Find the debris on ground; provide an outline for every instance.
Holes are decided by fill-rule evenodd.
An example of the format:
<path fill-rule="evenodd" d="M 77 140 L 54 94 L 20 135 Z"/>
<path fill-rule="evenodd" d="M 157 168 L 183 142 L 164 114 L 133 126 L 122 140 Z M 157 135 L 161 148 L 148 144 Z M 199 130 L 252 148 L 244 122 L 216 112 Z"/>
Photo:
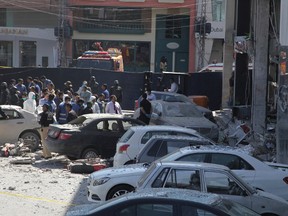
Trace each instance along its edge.
<path fill-rule="evenodd" d="M 0 145 L 0 157 L 18 156 L 20 156 L 28 152 L 33 152 L 35 151 L 34 146 L 32 141 L 28 139 L 18 139 L 20 140 L 15 143 L 6 143 L 2 145 Z"/>
<path fill-rule="evenodd" d="M 87 159 L 81 159 L 73 161 L 68 165 L 68 171 L 69 169 L 71 173 L 89 174 L 95 171 L 106 168 L 110 166 L 110 164 L 109 160 L 97 158 L 91 158 Z"/>

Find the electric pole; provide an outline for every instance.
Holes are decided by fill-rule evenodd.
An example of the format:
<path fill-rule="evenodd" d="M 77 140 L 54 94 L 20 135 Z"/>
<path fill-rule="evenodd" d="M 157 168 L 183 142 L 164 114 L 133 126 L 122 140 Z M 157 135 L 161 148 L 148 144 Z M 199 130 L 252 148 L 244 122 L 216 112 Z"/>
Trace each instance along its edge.
<path fill-rule="evenodd" d="M 65 67 L 66 65 L 66 53 L 65 40 L 65 36 L 64 31 L 66 19 L 66 11 L 65 6 L 66 8 L 66 0 L 60 0 L 59 3 L 60 4 L 59 7 L 58 26 L 58 66 L 61 67 Z"/>
<path fill-rule="evenodd" d="M 206 8 L 207 4 L 206 0 L 202 0 L 201 2 L 201 6 L 200 17 L 196 18 L 195 25 L 195 32 L 199 33 L 199 40 L 198 59 L 198 65 L 197 69 L 199 70 L 204 67 L 205 53 L 205 42 L 206 34 L 212 33 L 211 32 L 211 23 L 207 23 L 206 16 Z"/>

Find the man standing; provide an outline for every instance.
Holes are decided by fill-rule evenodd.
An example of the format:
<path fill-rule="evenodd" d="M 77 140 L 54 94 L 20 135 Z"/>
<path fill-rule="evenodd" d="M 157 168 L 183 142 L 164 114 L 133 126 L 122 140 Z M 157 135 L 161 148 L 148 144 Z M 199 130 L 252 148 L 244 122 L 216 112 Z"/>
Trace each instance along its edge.
<path fill-rule="evenodd" d="M 151 116 L 152 107 L 150 102 L 147 99 L 147 93 L 143 93 L 142 96 L 143 99 L 142 100 L 140 103 L 140 116 L 137 118 L 146 124 L 149 125 L 150 120 Z"/>
<path fill-rule="evenodd" d="M 122 111 L 120 104 L 117 101 L 117 97 L 115 95 L 111 95 L 110 98 L 110 102 L 107 103 L 106 108 L 106 113 L 117 114 L 123 114 Z"/>
<path fill-rule="evenodd" d="M 72 99 L 68 96 L 65 96 L 64 101 L 60 103 L 57 109 L 56 116 L 56 118 L 59 124 L 63 124 L 67 123 L 67 117 L 66 104 L 70 104 L 71 100 Z"/>
<path fill-rule="evenodd" d="M 110 93 L 111 95 L 115 95 L 117 97 L 117 101 L 120 103 L 122 102 L 123 92 L 122 93 L 122 88 L 119 84 L 119 81 L 117 80 L 114 81 L 114 87 L 113 85 L 110 89 Z"/>
<path fill-rule="evenodd" d="M 110 94 L 107 88 L 107 84 L 102 84 L 101 88 L 103 92 L 102 92 L 105 96 L 105 102 L 108 102 L 110 97 Z"/>
<path fill-rule="evenodd" d="M 69 103 L 65 105 L 66 110 L 67 114 L 67 118 L 66 122 L 68 123 L 73 120 L 77 118 L 78 116 L 74 110 L 72 109 L 72 105 Z"/>
<path fill-rule="evenodd" d="M 48 133 L 49 125 L 53 123 L 54 121 L 53 117 L 53 113 L 49 111 L 49 106 L 48 104 L 44 104 L 42 107 L 43 112 L 40 115 L 40 119 L 39 123 L 41 126 L 40 134 L 41 136 L 41 140 L 43 148 L 43 157 L 46 159 L 51 158 L 51 152 L 48 150 L 46 142 L 46 138 Z"/>

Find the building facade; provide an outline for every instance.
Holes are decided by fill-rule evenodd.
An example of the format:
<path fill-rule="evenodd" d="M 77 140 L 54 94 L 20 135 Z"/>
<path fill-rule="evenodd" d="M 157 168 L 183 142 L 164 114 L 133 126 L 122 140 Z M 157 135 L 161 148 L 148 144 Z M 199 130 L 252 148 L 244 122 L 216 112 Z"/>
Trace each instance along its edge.
<path fill-rule="evenodd" d="M 57 26 L 58 18 L 56 3 L 52 1 L 45 0 L 38 3 L 30 3 L 30 1 L 21 2 L 12 0 L 8 2 L 0 2 L 0 66 L 17 67 L 56 67 L 57 65 L 57 46 L 57 39 L 54 35 L 54 27 Z"/>

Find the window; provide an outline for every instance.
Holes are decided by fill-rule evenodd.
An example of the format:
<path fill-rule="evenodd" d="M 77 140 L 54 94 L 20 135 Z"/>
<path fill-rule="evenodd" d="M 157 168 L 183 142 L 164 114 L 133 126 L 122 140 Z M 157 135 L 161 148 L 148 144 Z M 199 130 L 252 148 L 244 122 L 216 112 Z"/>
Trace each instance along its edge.
<path fill-rule="evenodd" d="M 197 207 L 189 206 L 182 206 L 181 209 L 181 216 L 216 216 L 216 215 L 206 210 L 195 208 Z"/>
<path fill-rule="evenodd" d="M 165 28 L 166 26 L 165 34 L 165 38 L 179 38 L 179 40 L 182 36 L 181 34 L 182 18 L 178 16 L 168 16 L 167 18 L 166 16 Z"/>
<path fill-rule="evenodd" d="M 13 110 L 7 110 L 3 109 L 4 113 L 8 116 L 9 116 L 9 119 L 8 120 L 14 119 L 18 119 L 23 117 L 17 112 Z"/>
<path fill-rule="evenodd" d="M 210 171 L 206 171 L 205 174 L 205 179 L 207 188 L 207 192 L 215 193 L 217 194 L 236 195 L 241 196 L 245 194 L 245 191 L 231 178 L 227 175 L 227 173 L 214 172 Z"/>
<path fill-rule="evenodd" d="M 214 153 L 216 154 L 211 154 L 211 163 L 213 163 L 223 165 L 228 167 L 233 170 L 253 170 L 253 167 L 241 158 L 235 155 L 226 154 L 222 154 Z"/>
<path fill-rule="evenodd" d="M 166 168 L 161 171 L 161 172 L 152 184 L 152 188 L 156 188 L 163 187 L 163 184 L 167 175 L 169 171 L 169 170 L 170 169 Z"/>
<path fill-rule="evenodd" d="M 120 211 L 117 215 L 122 216 L 145 216 L 149 215 L 150 216 L 172 216 L 173 214 L 173 205 L 171 204 L 155 204 L 151 203 L 153 204 L 139 204 L 131 206 L 129 206 L 121 210 Z"/>
<path fill-rule="evenodd" d="M 11 41 L 0 41 L 0 66 L 7 66 L 12 67 L 13 65 L 13 42 Z"/>
<path fill-rule="evenodd" d="M 123 136 L 120 138 L 119 142 L 126 142 L 134 135 L 135 131 L 131 129 L 129 129 L 129 130 L 125 132 Z M 124 124 L 123 127 L 125 127 Z"/>
<path fill-rule="evenodd" d="M 104 121 L 100 121 L 97 125 L 97 130 L 108 131 L 117 132 L 118 131 L 113 130 L 115 131 L 112 130 L 115 129 L 115 126 L 113 125 L 117 124 L 118 126 L 117 120 L 102 120 Z M 114 128 L 111 127 L 114 126 Z"/>
<path fill-rule="evenodd" d="M 20 46 L 19 51 L 20 51 L 19 56 L 20 59 L 19 60 L 20 67 L 30 67 L 28 66 L 35 67 L 36 65 L 36 41 L 21 41 L 19 42 Z"/>
<path fill-rule="evenodd" d="M 213 21 L 217 21 L 220 22 L 225 20 L 225 1 L 223 0 L 212 0 L 212 17 Z"/>
<path fill-rule="evenodd" d="M 174 169 L 169 173 L 169 174 L 165 183 L 164 187 L 169 188 L 180 188 L 187 189 L 196 190 L 200 191 L 201 189 L 200 176 L 199 171 L 194 170 Z"/>
<path fill-rule="evenodd" d="M 0 8 L 0 26 L 6 26 L 6 12 L 7 14 L 6 10 L 8 9 L 4 8 Z"/>
<path fill-rule="evenodd" d="M 186 155 L 176 160 L 179 161 L 184 161 L 199 162 L 207 162 L 205 161 L 206 155 L 207 154 L 201 153 L 197 154 L 192 154 Z"/>

